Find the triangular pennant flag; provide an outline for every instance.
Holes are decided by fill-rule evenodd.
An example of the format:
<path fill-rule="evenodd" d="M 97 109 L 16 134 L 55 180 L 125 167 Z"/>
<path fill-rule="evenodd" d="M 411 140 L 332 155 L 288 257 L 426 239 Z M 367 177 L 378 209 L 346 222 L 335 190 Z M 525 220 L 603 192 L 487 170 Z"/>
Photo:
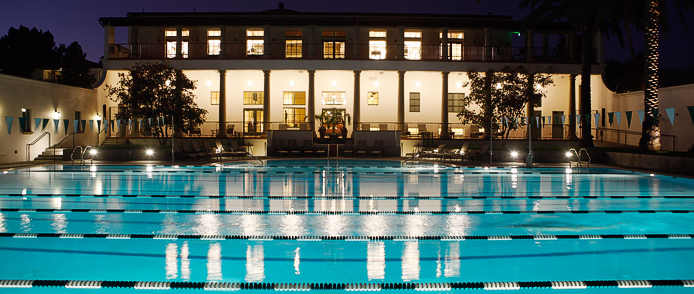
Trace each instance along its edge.
<path fill-rule="evenodd" d="M 550 124 L 551 126 L 552 122 L 552 116 L 547 116 L 547 124 Z"/>
<path fill-rule="evenodd" d="M 655 123 L 658 124 L 659 120 L 659 109 L 653 109 L 652 112 Z"/>
<path fill-rule="evenodd" d="M 122 120 L 116 120 L 117 125 L 117 129 L 120 130 L 121 128 Z"/>
<path fill-rule="evenodd" d="M 634 112 L 630 111 L 625 111 L 625 115 L 627 120 L 628 126 L 628 128 L 630 128 L 632 116 L 632 113 Z"/>
<path fill-rule="evenodd" d="M 539 127 L 540 125 L 540 117 L 538 116 L 539 117 L 535 117 L 536 126 Z"/>
<path fill-rule="evenodd" d="M 504 127 L 507 128 L 508 128 L 508 119 L 507 117 L 503 117 L 502 119 Z"/>
<path fill-rule="evenodd" d="M 585 121 L 585 125 L 587 125 L 590 129 L 592 124 L 591 125 L 590 113 L 586 113 L 585 115 L 584 113 Z"/>
<path fill-rule="evenodd" d="M 666 112 L 670 120 L 671 124 L 671 125 L 675 125 L 674 124 L 675 108 L 665 108 Z"/>
<path fill-rule="evenodd" d="M 600 115 L 599 113 L 595 113 L 594 115 L 595 123 L 595 127 L 597 128 L 599 127 L 599 123 Z"/>
<path fill-rule="evenodd" d="M 690 118 L 691 120 L 694 125 L 694 106 L 687 106 L 688 112 L 689 110 Z"/>
<path fill-rule="evenodd" d="M 79 120 L 73 120 L 73 126 L 74 132 L 72 133 L 78 133 L 79 127 L 79 122 L 80 124 Z"/>
<path fill-rule="evenodd" d="M 20 128 L 23 132 L 25 129 L 26 118 L 24 117 L 18 117 L 18 119 L 20 124 Z"/>
<path fill-rule="evenodd" d="M 153 118 L 148 118 L 148 125 L 149 127 L 153 126 Z"/>
<path fill-rule="evenodd" d="M 163 117 L 159 117 L 159 126 L 164 126 L 165 124 L 165 118 Z"/>
<path fill-rule="evenodd" d="M 80 122 L 81 126 L 81 130 L 84 131 L 86 126 L 86 120 L 81 120 Z"/>
<path fill-rule="evenodd" d="M 42 126 L 42 131 L 45 130 L 46 127 L 49 122 L 49 119 L 43 119 Z"/>
<path fill-rule="evenodd" d="M 622 125 L 621 124 L 621 117 L 622 113 L 620 112 L 616 112 L 614 113 L 615 115 L 616 121 L 618 126 Z"/>
<path fill-rule="evenodd" d="M 108 132 L 109 120 L 104 120 L 104 133 Z"/>
<path fill-rule="evenodd" d="M 70 120 L 68 119 L 63 119 L 64 125 L 64 133 L 66 134 L 68 133 L 68 129 Z"/>
<path fill-rule="evenodd" d="M 94 121 L 95 120 L 89 120 L 90 131 L 93 131 Z"/>
<path fill-rule="evenodd" d="M 132 125 L 133 121 L 132 119 L 128 119 L 128 128 L 131 129 L 132 129 Z"/>
<path fill-rule="evenodd" d="M 35 118 L 34 121 L 35 122 L 34 125 L 35 125 L 34 130 L 35 131 L 38 129 L 41 124 L 42 120 L 42 118 Z"/>
<path fill-rule="evenodd" d="M 59 124 L 60 120 L 58 119 L 53 119 L 55 130 L 56 133 L 58 133 L 59 128 Z"/>
<path fill-rule="evenodd" d="M 561 116 L 562 124 L 563 126 L 565 124 L 566 116 L 564 115 Z"/>
<path fill-rule="evenodd" d="M 608 120 L 610 127 L 612 126 L 614 119 L 614 114 L 613 112 L 609 112 L 608 115 Z"/>
<path fill-rule="evenodd" d="M 102 120 L 96 120 L 97 128 L 97 132 L 99 133 L 101 132 L 101 128 Z"/>
<path fill-rule="evenodd" d="M 14 117 L 10 116 L 5 116 L 7 128 L 8 130 L 8 134 L 11 134 L 12 127 L 13 123 Z"/>
<path fill-rule="evenodd" d="M 640 123 L 643 123 L 644 119 L 644 110 L 637 110 L 638 115 L 639 117 Z"/>

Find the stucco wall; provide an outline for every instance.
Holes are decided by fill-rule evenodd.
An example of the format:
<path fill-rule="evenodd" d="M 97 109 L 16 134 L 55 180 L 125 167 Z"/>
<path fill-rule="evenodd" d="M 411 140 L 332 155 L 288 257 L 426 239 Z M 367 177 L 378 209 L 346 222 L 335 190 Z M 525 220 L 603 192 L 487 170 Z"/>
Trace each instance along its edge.
<path fill-rule="evenodd" d="M 101 110 L 97 101 L 97 92 L 93 90 L 74 87 L 39 81 L 0 74 L 0 145 L 0 163 L 25 161 L 27 156 L 26 149 L 27 144 L 31 143 L 45 132 L 50 132 L 51 145 L 57 143 L 74 132 L 73 122 L 76 111 L 80 111 L 82 120 L 94 119 Z M 94 145 L 97 139 L 96 128 L 92 131 L 87 122 L 84 133 L 78 133 L 75 137 L 75 144 L 80 145 Z M 22 108 L 31 110 L 31 132 L 22 132 L 20 122 L 18 118 L 22 116 Z M 49 146 L 48 135 L 31 147 L 30 154 L 32 160 Z M 46 118 L 51 119 L 45 127 L 41 124 L 37 127 L 33 118 Z M 60 120 L 57 130 L 53 122 L 56 112 L 60 113 Z M 13 117 L 13 122 L 9 133 L 6 117 Z M 66 134 L 63 119 L 70 119 Z"/>

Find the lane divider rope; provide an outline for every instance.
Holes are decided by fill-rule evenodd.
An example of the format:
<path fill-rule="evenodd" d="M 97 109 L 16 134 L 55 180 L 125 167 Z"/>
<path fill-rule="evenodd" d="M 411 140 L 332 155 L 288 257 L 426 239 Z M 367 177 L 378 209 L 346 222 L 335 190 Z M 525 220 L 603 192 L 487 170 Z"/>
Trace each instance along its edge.
<path fill-rule="evenodd" d="M 690 288 L 694 287 L 694 280 L 600 280 L 578 281 L 539 281 L 517 282 L 465 282 L 443 283 L 421 283 L 417 282 L 397 283 L 249 283 L 227 282 L 171 282 L 149 281 L 108 281 L 54 280 L 0 280 L 0 288 L 18 288 L 51 287 L 79 289 L 125 288 L 143 290 L 161 290 L 178 289 L 224 291 L 253 290 L 298 291 L 323 290 L 366 291 L 400 290 L 435 291 L 466 290 L 511 290 L 534 289 L 577 289 L 600 288 L 641 288 L 664 287 L 677 287 Z"/>
<path fill-rule="evenodd" d="M 200 209 L 178 210 L 170 210 L 148 209 L 144 210 L 128 209 L 48 209 L 1 208 L 0 212 L 43 213 L 110 213 L 151 214 L 227 214 L 250 215 L 263 215 L 267 214 L 286 215 L 468 215 L 491 214 L 611 214 L 634 213 L 642 214 L 663 213 L 694 213 L 694 210 L 534 210 L 530 211 L 526 210 L 482 211 L 471 210 L 455 211 L 390 211 L 386 210 L 378 211 L 325 211 L 321 210 L 311 211 L 279 210 L 266 211 L 258 210 L 210 210 Z"/>
<path fill-rule="evenodd" d="M 592 196 L 540 196 L 528 196 L 524 195 L 514 196 L 487 196 L 483 195 L 471 196 L 443 196 L 431 195 L 409 196 L 387 195 L 365 196 L 343 196 L 337 195 L 329 196 L 291 195 L 293 196 L 271 195 L 160 195 L 155 194 L 149 195 L 140 195 L 126 194 L 122 195 L 102 194 L 32 194 L 25 194 L 13 193 L 9 194 L 0 195 L 0 197 L 57 197 L 98 198 L 184 198 L 199 199 L 203 198 L 216 199 L 222 198 L 227 199 L 342 199 L 346 200 L 363 199 L 401 199 L 405 200 L 422 199 L 470 200 L 485 199 L 506 199 L 510 200 L 519 199 L 558 200 L 585 199 L 694 199 L 694 196 L 687 195 L 681 196 L 670 196 L 666 195 L 648 196 L 622 196 L 618 195 Z"/>
<path fill-rule="evenodd" d="M 103 239 L 147 239 L 170 240 L 209 240 L 213 241 L 224 240 L 241 240 L 262 241 L 285 240 L 308 241 L 326 241 L 335 240 L 361 242 L 380 241 L 447 241 L 451 242 L 470 241 L 485 241 L 535 240 L 539 241 L 546 240 L 597 240 L 610 239 L 633 240 L 658 239 L 676 239 L 689 240 L 694 239 L 694 234 L 640 234 L 638 239 L 632 237 L 636 235 L 622 234 L 580 235 L 573 234 L 551 235 L 544 234 L 540 235 L 478 235 L 456 236 L 278 236 L 228 235 L 193 235 L 182 234 L 178 235 L 170 234 L 111 234 L 95 233 L 79 234 L 71 233 L 67 234 L 61 233 L 0 233 L 0 238 L 61 238 L 84 239 L 90 238 Z"/>

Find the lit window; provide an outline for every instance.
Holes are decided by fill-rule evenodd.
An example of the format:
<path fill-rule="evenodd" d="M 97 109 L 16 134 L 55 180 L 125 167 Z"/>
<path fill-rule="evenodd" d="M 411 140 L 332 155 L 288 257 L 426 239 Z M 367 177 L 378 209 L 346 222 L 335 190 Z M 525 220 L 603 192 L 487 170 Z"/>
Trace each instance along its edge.
<path fill-rule="evenodd" d="M 346 31 L 342 30 L 338 31 L 323 31 L 322 36 L 325 37 L 345 37 L 346 35 Z"/>
<path fill-rule="evenodd" d="M 221 30 L 219 29 L 212 29 L 208 30 L 208 37 L 221 37 Z"/>
<path fill-rule="evenodd" d="M 168 37 L 176 37 L 177 35 L 177 30 L 165 30 L 165 36 Z"/>
<path fill-rule="evenodd" d="M 367 97 L 367 105 L 378 105 L 379 103 L 379 93 L 377 92 L 368 92 Z"/>
<path fill-rule="evenodd" d="M 244 105 L 263 105 L 264 92 L 260 91 L 244 91 Z"/>
<path fill-rule="evenodd" d="M 182 41 L 181 44 L 182 45 L 181 52 L 183 58 L 188 58 L 188 52 L 189 54 L 188 47 L 188 41 Z"/>
<path fill-rule="evenodd" d="M 322 100 L 324 105 L 345 105 L 346 93 L 347 92 L 322 92 Z"/>
<path fill-rule="evenodd" d="M 208 39 L 207 54 L 210 55 L 220 55 L 221 51 L 221 40 L 217 39 L 210 39 L 209 41 Z"/>
<path fill-rule="evenodd" d="M 248 29 L 247 32 L 247 37 L 263 37 L 264 35 L 264 30 L 262 29 Z"/>
<path fill-rule="evenodd" d="M 343 41 L 324 41 L 324 52 L 323 56 L 324 58 L 335 59 L 341 59 L 345 58 L 345 42 Z"/>
<path fill-rule="evenodd" d="M 405 41 L 404 44 L 404 54 L 406 59 L 413 60 L 420 60 L 421 58 L 421 41 Z"/>
<path fill-rule="evenodd" d="M 286 37 L 302 37 L 303 35 L 303 34 L 302 30 L 287 30 L 286 33 Z"/>
<path fill-rule="evenodd" d="M 448 112 L 453 113 L 458 113 L 462 111 L 463 109 L 463 99 L 465 95 L 466 94 L 460 93 L 449 93 L 448 98 Z"/>
<path fill-rule="evenodd" d="M 211 91 L 211 105 L 219 105 L 220 101 L 220 92 L 218 91 Z"/>
<path fill-rule="evenodd" d="M 176 57 L 176 53 L 177 43 L 176 41 L 167 41 L 166 44 L 166 57 L 169 58 L 174 58 Z"/>
<path fill-rule="evenodd" d="M 420 93 L 416 92 L 411 92 L 410 95 L 410 112 L 420 112 Z"/>
<path fill-rule="evenodd" d="M 415 38 L 420 39 L 421 37 L 421 31 L 405 31 L 404 33 L 404 37 L 407 38 Z"/>
<path fill-rule="evenodd" d="M 369 40 L 369 55 L 370 59 L 373 59 L 378 60 L 385 59 L 386 53 L 386 40 L 378 41 L 371 40 L 370 42 Z"/>
<path fill-rule="evenodd" d="M 464 36 L 464 33 L 461 31 L 449 31 L 447 34 L 449 40 L 454 39 L 462 40 Z M 440 31 L 439 36 L 441 38 L 442 38 L 442 34 Z"/>
<path fill-rule="evenodd" d="M 301 58 L 302 56 L 302 40 L 286 40 L 286 58 Z"/>
<path fill-rule="evenodd" d="M 386 38 L 386 31 L 369 31 L 369 37 L 374 38 Z"/>
<path fill-rule="evenodd" d="M 263 55 L 264 53 L 264 40 L 247 40 L 247 55 L 251 56 L 252 55 Z"/>
<path fill-rule="evenodd" d="M 189 30 L 182 30 L 182 36 L 184 37 L 188 37 L 189 35 Z"/>
<path fill-rule="evenodd" d="M 284 121 L 286 125 L 287 123 L 287 127 L 299 127 L 301 123 L 305 122 L 306 114 L 306 109 L 304 108 L 285 108 L 283 109 L 284 115 Z"/>
<path fill-rule="evenodd" d="M 295 92 L 285 91 L 283 95 L 284 105 L 305 105 L 306 103 L 306 92 Z"/>

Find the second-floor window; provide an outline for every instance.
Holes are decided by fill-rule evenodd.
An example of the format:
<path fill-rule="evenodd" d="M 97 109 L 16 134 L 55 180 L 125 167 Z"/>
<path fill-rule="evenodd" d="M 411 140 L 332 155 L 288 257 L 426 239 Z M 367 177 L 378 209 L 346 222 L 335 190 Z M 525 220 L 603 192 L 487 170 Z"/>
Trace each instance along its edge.
<path fill-rule="evenodd" d="M 342 30 L 329 31 L 323 31 L 323 57 L 329 59 L 341 59 L 345 58 L 346 38 L 346 32 Z"/>
<path fill-rule="evenodd" d="M 463 60 L 463 43 L 464 33 L 461 31 L 450 31 L 447 33 L 448 41 L 448 46 L 447 51 L 449 60 Z M 440 36 L 442 35 L 440 32 Z"/>
<path fill-rule="evenodd" d="M 306 92 L 299 92 L 285 91 L 283 94 L 283 104 L 286 105 L 305 105 L 306 103 Z"/>
<path fill-rule="evenodd" d="M 386 39 L 387 31 L 369 31 L 369 58 L 371 59 L 380 60 L 385 59 L 386 55 Z"/>
<path fill-rule="evenodd" d="M 165 29 L 166 47 L 166 58 L 177 58 L 178 44 L 177 38 L 178 36 L 178 31 L 175 29 Z M 188 58 L 188 42 L 187 38 L 189 37 L 189 30 L 183 29 L 181 32 L 182 41 L 181 39 L 181 57 Z"/>
<path fill-rule="evenodd" d="M 264 54 L 264 29 L 247 29 L 246 32 L 247 39 L 246 43 L 247 43 L 246 50 L 247 56 L 258 56 Z"/>
<path fill-rule="evenodd" d="M 264 93 L 265 92 L 259 91 L 244 91 L 243 94 L 244 105 L 263 105 Z"/>
<path fill-rule="evenodd" d="M 345 105 L 346 93 L 347 92 L 322 92 L 322 101 L 324 105 Z"/>
<path fill-rule="evenodd" d="M 208 38 L 207 51 L 207 55 L 220 55 L 221 51 L 221 30 L 219 29 L 211 29 L 207 31 Z"/>
<path fill-rule="evenodd" d="M 421 31 L 405 31 L 404 34 L 405 41 L 404 42 L 404 55 L 405 59 L 414 60 L 421 60 L 421 51 L 422 47 L 421 42 Z"/>
<path fill-rule="evenodd" d="M 300 30 L 286 30 L 286 41 L 285 54 L 286 58 L 302 58 L 302 40 L 303 32 Z"/>

